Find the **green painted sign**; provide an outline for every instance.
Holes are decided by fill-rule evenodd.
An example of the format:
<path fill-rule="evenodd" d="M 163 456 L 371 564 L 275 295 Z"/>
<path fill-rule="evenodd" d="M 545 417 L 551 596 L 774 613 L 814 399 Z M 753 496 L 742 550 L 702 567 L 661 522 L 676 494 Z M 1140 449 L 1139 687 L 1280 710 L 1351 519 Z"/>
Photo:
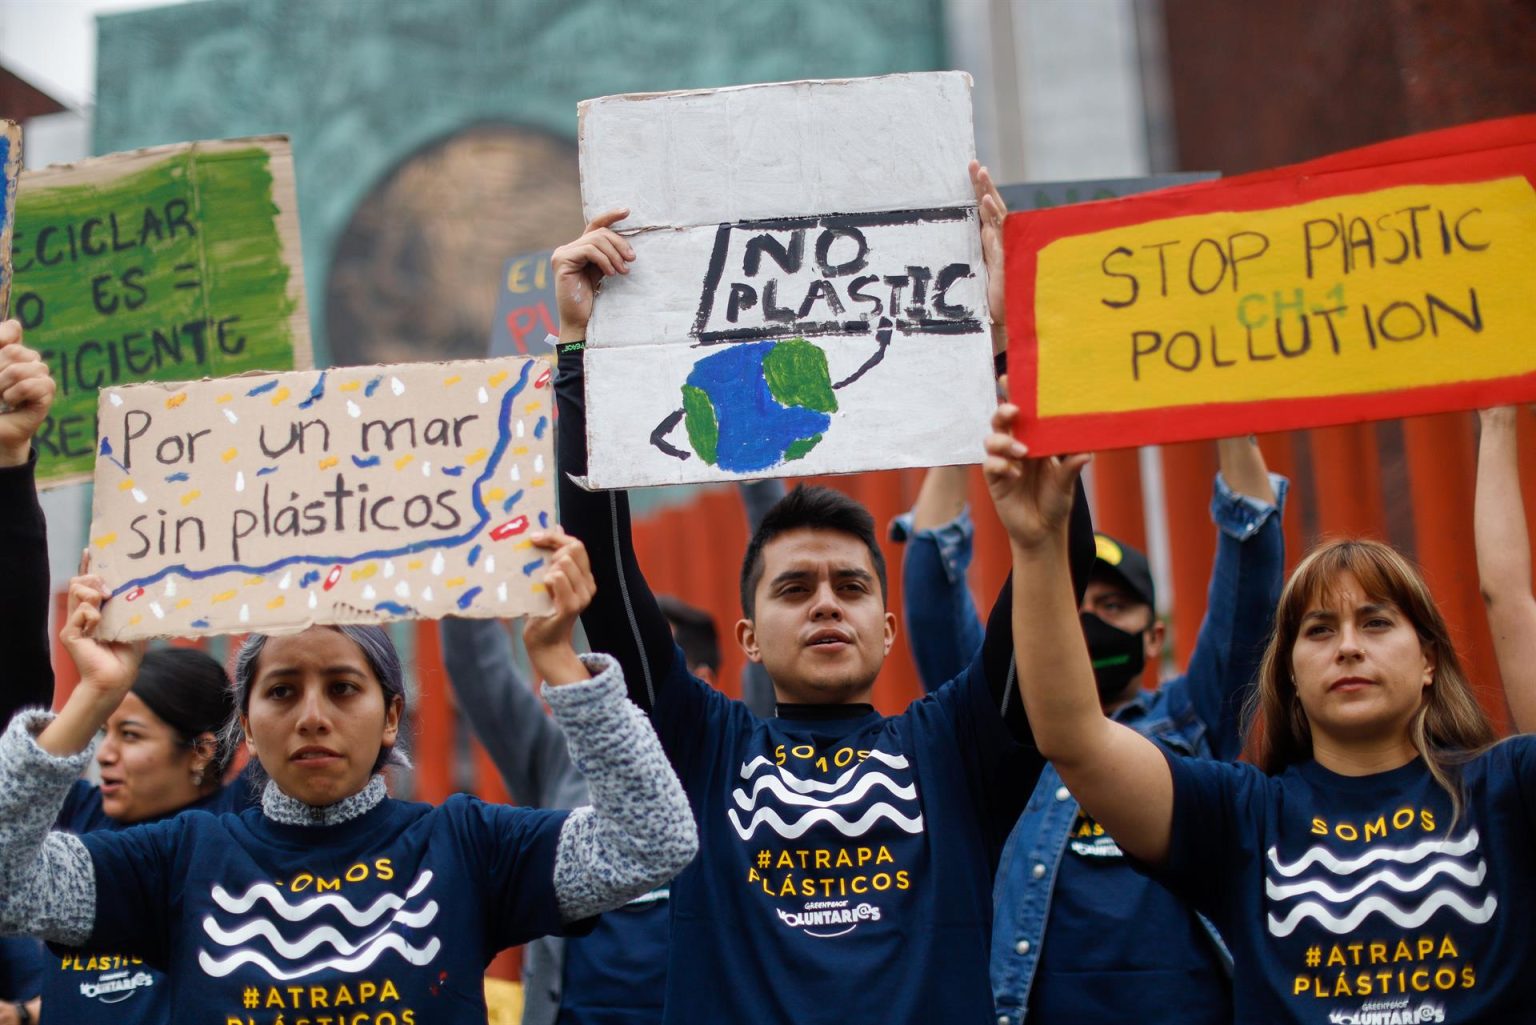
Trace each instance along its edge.
<path fill-rule="evenodd" d="M 12 315 L 22 322 L 28 345 L 42 352 L 58 386 L 54 407 L 38 434 L 39 482 L 45 487 L 89 478 L 95 461 L 97 392 L 101 387 L 145 381 L 180 381 L 258 371 L 304 369 L 312 367 L 290 149 L 286 140 L 276 137 L 190 144 L 119 154 L 21 175 L 14 230 Z"/>

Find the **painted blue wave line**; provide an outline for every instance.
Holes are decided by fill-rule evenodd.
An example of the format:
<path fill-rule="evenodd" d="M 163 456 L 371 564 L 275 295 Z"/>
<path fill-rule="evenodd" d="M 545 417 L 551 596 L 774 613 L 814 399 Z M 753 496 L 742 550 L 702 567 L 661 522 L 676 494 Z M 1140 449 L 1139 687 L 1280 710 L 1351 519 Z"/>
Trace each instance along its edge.
<path fill-rule="evenodd" d="M 378 454 L 374 454 L 367 457 L 360 457 L 354 454 L 350 457 L 354 465 L 359 468 L 366 468 L 376 466 L 380 464 L 381 459 Z"/>
<path fill-rule="evenodd" d="M 166 483 L 179 482 L 185 482 L 189 480 L 189 474 L 184 471 L 169 474 L 164 479 Z"/>
<path fill-rule="evenodd" d="M 462 610 L 470 607 L 474 600 L 484 589 L 480 586 L 474 586 L 466 591 L 457 598 L 457 607 Z"/>
<path fill-rule="evenodd" d="M 251 574 L 266 574 L 293 565 L 316 564 L 352 564 L 373 559 L 392 558 L 438 548 L 456 547 L 472 539 L 486 527 L 491 515 L 480 496 L 480 487 L 493 476 L 511 441 L 512 402 L 526 386 L 535 361 L 526 362 L 519 379 L 503 396 L 500 407 L 498 437 L 483 474 L 472 483 L 470 489 L 473 507 L 479 518 L 470 529 L 454 536 L 417 542 L 395 549 L 378 549 L 350 556 L 292 555 L 264 565 L 229 564 L 198 570 L 190 569 L 183 564 L 164 567 L 153 574 L 127 581 L 111 592 L 114 597 L 136 587 L 153 585 L 169 575 L 176 574 L 195 580 L 236 572 Z"/>
<path fill-rule="evenodd" d="M 322 371 L 319 378 L 306 399 L 299 404 L 298 408 L 302 410 L 310 408 L 325 395 L 325 383 L 327 371 Z"/>
<path fill-rule="evenodd" d="M 277 380 L 274 378 L 266 382 L 251 389 L 246 393 L 248 397 L 253 397 L 274 390 L 278 384 Z"/>

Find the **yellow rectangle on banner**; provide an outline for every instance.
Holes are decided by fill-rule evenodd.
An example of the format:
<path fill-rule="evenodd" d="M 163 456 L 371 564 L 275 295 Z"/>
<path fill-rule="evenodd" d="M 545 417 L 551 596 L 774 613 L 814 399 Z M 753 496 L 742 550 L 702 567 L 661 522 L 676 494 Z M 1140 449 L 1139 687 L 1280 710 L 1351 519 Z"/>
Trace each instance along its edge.
<path fill-rule="evenodd" d="M 1353 395 L 1465 381 L 1478 381 L 1536 372 L 1536 189 L 1519 176 L 1478 183 L 1404 186 L 1269 209 L 1176 217 L 1056 240 L 1039 251 L 1035 295 L 1040 416 L 1119 412 L 1212 403 Z"/>

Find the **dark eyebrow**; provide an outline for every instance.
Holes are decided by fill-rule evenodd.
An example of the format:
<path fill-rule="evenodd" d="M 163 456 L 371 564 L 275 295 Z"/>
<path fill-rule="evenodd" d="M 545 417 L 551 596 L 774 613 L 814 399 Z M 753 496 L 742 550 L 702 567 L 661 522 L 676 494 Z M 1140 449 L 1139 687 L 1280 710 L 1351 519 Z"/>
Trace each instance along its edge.
<path fill-rule="evenodd" d="M 130 728 L 147 729 L 147 723 L 132 718 L 128 718 L 119 721 L 115 726 L 119 729 Z"/>
<path fill-rule="evenodd" d="M 871 573 L 861 568 L 854 567 L 841 569 L 834 571 L 834 577 L 841 579 L 855 579 L 865 582 L 872 582 L 874 578 Z"/>
<path fill-rule="evenodd" d="M 782 572 L 774 577 L 770 583 L 770 587 L 776 587 L 783 583 L 804 581 L 813 575 L 811 571 L 807 570 L 795 570 L 793 569 Z"/>
<path fill-rule="evenodd" d="M 365 671 L 361 667 L 347 664 L 333 664 L 319 669 L 325 675 L 351 674 L 357 676 L 366 676 Z M 275 677 L 289 677 L 302 675 L 303 670 L 296 666 L 277 666 L 263 672 L 260 678 L 266 680 Z"/>

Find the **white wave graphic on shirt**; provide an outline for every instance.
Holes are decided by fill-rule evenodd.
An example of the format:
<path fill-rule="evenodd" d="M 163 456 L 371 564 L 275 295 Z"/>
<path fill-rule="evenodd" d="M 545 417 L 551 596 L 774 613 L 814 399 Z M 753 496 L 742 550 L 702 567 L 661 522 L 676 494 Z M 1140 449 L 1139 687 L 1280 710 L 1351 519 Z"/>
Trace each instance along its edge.
<path fill-rule="evenodd" d="M 728 817 L 741 840 L 748 840 L 763 826 L 782 839 L 794 840 L 821 824 L 848 838 L 865 835 L 877 822 L 888 821 L 909 834 L 919 834 L 924 828 L 918 793 L 907 758 L 875 750 L 830 781 L 802 779 L 760 755 L 741 766 L 741 782 L 732 791 Z"/>
<path fill-rule="evenodd" d="M 387 952 L 394 951 L 409 964 L 419 966 L 432 962 L 442 945 L 436 936 L 426 936 L 426 942 L 415 946 L 400 929 L 423 929 L 436 919 L 440 906 L 432 899 L 412 905 L 426 890 L 434 874 L 425 870 L 404 895 L 384 894 L 362 909 L 340 895 L 328 894 L 291 902 L 281 890 L 269 883 L 257 883 L 238 897 L 215 885 L 210 893 L 217 910 L 235 918 L 226 925 L 215 913 L 204 917 L 202 926 L 213 947 L 199 951 L 199 963 L 207 975 L 223 978 L 246 964 L 254 964 L 275 980 L 290 981 L 328 970 L 354 972 L 366 969 Z M 274 918 L 288 924 L 304 922 L 328 910 L 345 922 L 346 929 L 323 923 L 293 938 L 286 936 Z"/>
<path fill-rule="evenodd" d="M 1498 904 L 1496 895 L 1486 890 L 1487 865 L 1479 853 L 1479 833 L 1474 829 L 1458 840 L 1426 840 L 1408 847 L 1380 847 L 1353 858 L 1341 858 L 1323 846 L 1314 846 L 1294 862 L 1285 862 L 1272 846 L 1267 853 L 1266 894 L 1269 901 L 1268 927 L 1272 936 L 1287 937 L 1309 919 L 1335 935 L 1351 932 L 1375 914 L 1403 929 L 1415 929 L 1446 908 L 1472 924 L 1485 924 L 1492 918 Z"/>

